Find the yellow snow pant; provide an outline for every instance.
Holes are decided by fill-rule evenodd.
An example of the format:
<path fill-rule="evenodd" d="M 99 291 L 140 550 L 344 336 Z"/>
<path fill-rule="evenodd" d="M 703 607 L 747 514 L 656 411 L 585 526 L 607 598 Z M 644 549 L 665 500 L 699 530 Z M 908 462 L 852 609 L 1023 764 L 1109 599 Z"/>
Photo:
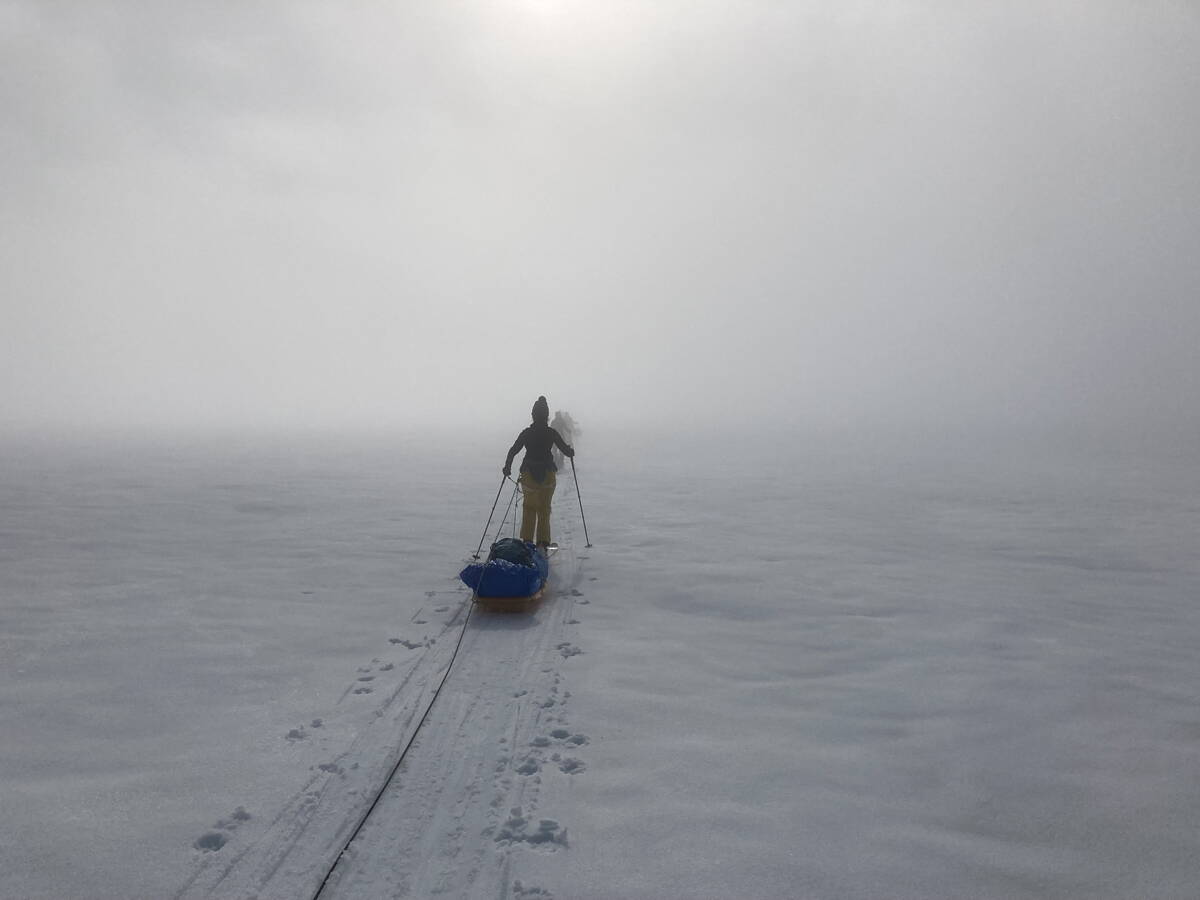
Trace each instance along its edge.
<path fill-rule="evenodd" d="M 523 494 L 523 512 L 520 536 L 522 540 L 540 543 L 551 543 L 550 519 L 552 498 L 556 487 L 556 474 L 549 470 L 541 483 L 536 482 L 528 472 L 521 472 L 519 481 Z"/>

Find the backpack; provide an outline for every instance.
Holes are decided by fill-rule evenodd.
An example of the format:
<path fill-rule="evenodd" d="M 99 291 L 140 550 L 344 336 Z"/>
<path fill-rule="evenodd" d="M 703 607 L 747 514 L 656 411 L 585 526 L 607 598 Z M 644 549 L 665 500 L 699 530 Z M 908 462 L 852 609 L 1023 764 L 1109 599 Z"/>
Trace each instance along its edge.
<path fill-rule="evenodd" d="M 531 546 L 516 538 L 504 538 L 491 545 L 488 561 L 495 559 L 505 560 L 521 566 L 531 567 L 535 566 Z"/>

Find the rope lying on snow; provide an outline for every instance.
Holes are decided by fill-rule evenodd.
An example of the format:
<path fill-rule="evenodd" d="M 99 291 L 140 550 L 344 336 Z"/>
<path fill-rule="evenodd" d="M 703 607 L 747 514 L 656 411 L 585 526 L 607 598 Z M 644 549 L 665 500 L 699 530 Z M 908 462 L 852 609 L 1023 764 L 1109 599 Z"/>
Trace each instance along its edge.
<path fill-rule="evenodd" d="M 428 717 L 451 671 L 460 650 L 475 605 L 473 593 L 463 624 L 450 659 L 443 673 L 442 677 L 417 725 L 385 779 L 381 787 L 331 864 L 312 899 L 317 900 L 324 891 L 341 860 L 383 797 Z"/>
<path fill-rule="evenodd" d="M 453 667 L 463 642 L 470 619 L 476 605 L 478 588 L 473 592 L 470 604 L 452 654 L 439 683 L 417 725 L 369 806 L 359 819 L 349 837 L 326 872 L 312 900 L 317 900 L 324 891 L 343 857 L 383 797 L 426 721 Z M 496 535 L 497 541 L 507 522 L 510 511 L 516 512 L 515 501 L 518 493 L 522 493 L 519 482 L 506 476 L 506 480 L 514 480 L 514 488 Z M 516 519 L 514 514 L 513 527 L 515 533 Z M 484 534 L 486 536 L 488 526 L 486 524 Z M 493 503 L 493 514 L 497 504 Z"/>

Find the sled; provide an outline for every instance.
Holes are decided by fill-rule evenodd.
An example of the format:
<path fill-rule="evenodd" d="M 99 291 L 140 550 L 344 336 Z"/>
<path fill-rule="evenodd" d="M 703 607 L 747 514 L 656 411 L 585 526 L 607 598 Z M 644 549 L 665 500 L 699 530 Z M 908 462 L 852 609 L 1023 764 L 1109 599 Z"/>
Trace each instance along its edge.
<path fill-rule="evenodd" d="M 494 543 L 485 562 L 468 565 L 460 574 L 460 579 L 474 591 L 473 600 L 483 609 L 496 612 L 529 612 L 543 599 L 549 572 L 549 558 L 558 548 L 554 544 L 544 550 L 531 543 L 509 538 Z"/>

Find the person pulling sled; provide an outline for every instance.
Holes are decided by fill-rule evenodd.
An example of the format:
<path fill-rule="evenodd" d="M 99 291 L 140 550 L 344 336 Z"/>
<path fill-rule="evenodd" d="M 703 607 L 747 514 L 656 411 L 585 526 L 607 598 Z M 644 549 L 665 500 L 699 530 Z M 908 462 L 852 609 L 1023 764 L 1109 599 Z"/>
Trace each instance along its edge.
<path fill-rule="evenodd" d="M 520 468 L 519 483 L 523 493 L 523 511 L 520 535 L 522 541 L 535 542 L 544 549 L 551 544 L 550 514 L 552 498 L 555 490 L 557 469 L 552 453 L 556 447 L 568 458 L 574 458 L 574 450 L 549 423 L 549 407 L 545 396 L 539 396 L 532 408 L 532 424 L 520 432 L 507 455 L 503 469 L 504 476 L 510 476 L 513 459 L 521 449 L 526 449 Z"/>

